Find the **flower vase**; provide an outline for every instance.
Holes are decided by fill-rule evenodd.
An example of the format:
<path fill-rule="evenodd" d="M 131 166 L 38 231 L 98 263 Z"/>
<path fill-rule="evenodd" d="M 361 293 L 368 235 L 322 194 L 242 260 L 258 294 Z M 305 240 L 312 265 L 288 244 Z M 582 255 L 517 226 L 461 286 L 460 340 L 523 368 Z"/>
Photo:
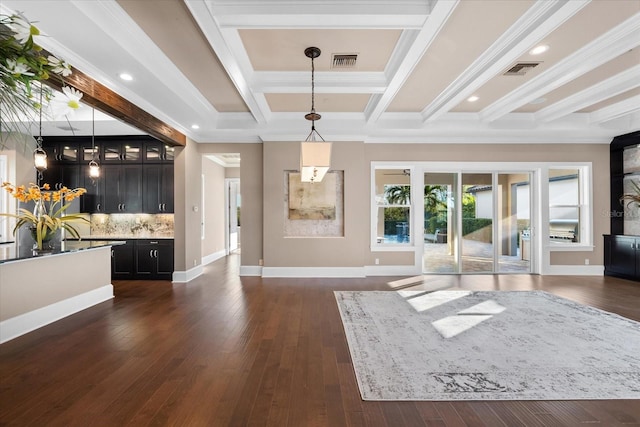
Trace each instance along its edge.
<path fill-rule="evenodd" d="M 33 247 L 33 251 L 46 252 L 50 251 L 54 249 L 54 242 L 59 230 L 45 230 L 41 241 L 41 245 L 38 244 L 37 235 L 37 231 L 36 227 L 30 227 L 30 232 L 32 237 L 34 241 Z"/>
<path fill-rule="evenodd" d="M 48 252 L 53 250 L 53 244 L 59 231 L 58 229 L 52 230 L 44 227 L 41 242 L 38 242 L 37 233 L 37 224 L 43 223 L 44 217 L 47 213 L 44 201 L 41 199 L 35 201 L 35 204 L 33 214 L 36 218 L 38 222 L 29 228 L 32 237 L 34 241 L 33 248 L 34 251 L 43 252 Z"/>

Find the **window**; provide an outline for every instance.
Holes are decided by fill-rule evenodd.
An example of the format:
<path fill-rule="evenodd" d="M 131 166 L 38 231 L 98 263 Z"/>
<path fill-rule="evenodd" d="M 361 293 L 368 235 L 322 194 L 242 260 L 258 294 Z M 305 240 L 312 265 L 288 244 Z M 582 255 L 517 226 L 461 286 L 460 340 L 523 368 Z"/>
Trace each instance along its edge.
<path fill-rule="evenodd" d="M 582 167 L 555 167 L 549 168 L 548 173 L 549 213 L 548 211 L 549 242 L 554 246 L 562 246 L 591 245 L 591 230 L 589 196 L 590 192 L 588 167 Z"/>
<path fill-rule="evenodd" d="M 411 169 L 374 169 L 375 175 L 375 207 L 375 243 L 383 245 L 411 245 Z"/>

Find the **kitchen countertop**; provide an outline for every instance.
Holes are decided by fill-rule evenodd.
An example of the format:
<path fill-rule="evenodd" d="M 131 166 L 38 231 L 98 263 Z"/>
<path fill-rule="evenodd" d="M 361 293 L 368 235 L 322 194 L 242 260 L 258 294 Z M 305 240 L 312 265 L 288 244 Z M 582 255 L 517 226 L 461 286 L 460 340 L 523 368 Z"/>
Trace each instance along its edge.
<path fill-rule="evenodd" d="M 5 248 L 0 253 L 0 264 L 13 261 L 45 257 L 49 256 L 75 252 L 108 246 L 120 245 L 125 243 L 121 241 L 105 239 L 99 240 L 90 240 L 84 239 L 80 241 L 76 240 L 67 240 L 62 242 L 50 251 L 40 253 L 34 252 L 30 246 L 23 246 L 18 248 L 16 245 Z"/>

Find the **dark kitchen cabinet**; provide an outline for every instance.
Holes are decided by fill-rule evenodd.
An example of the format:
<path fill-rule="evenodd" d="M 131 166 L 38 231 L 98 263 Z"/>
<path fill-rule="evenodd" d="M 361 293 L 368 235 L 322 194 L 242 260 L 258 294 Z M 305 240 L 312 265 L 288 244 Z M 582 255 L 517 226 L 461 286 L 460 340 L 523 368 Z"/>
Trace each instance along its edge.
<path fill-rule="evenodd" d="M 112 246 L 111 261 L 112 259 L 112 279 L 130 279 L 134 278 L 135 270 L 135 240 L 129 240 L 122 244 Z"/>
<path fill-rule="evenodd" d="M 40 181 L 40 185 L 49 184 L 51 190 L 59 190 L 64 187 L 71 189 L 81 186 L 79 165 L 75 164 L 66 164 L 58 162 L 48 162 L 48 166 L 46 170 L 42 172 L 42 180 Z"/>
<path fill-rule="evenodd" d="M 173 164 L 148 164 L 143 166 L 143 211 L 146 213 L 174 213 L 174 171 Z"/>
<path fill-rule="evenodd" d="M 605 235 L 605 275 L 616 276 L 634 280 L 640 281 L 640 236 L 612 235 Z"/>
<path fill-rule="evenodd" d="M 143 148 L 143 163 L 162 163 L 173 162 L 175 157 L 175 147 L 169 145 L 158 141 L 145 141 Z"/>
<path fill-rule="evenodd" d="M 104 183 L 104 209 L 106 213 L 142 213 L 142 208 L 143 191 L 142 188 L 142 168 L 138 165 L 105 165 L 101 167 L 101 178 Z"/>
<path fill-rule="evenodd" d="M 136 240 L 136 269 L 135 274 L 137 279 L 171 280 L 173 272 L 174 262 L 174 244 L 173 240 Z"/>
<path fill-rule="evenodd" d="M 47 155 L 48 162 L 73 163 L 78 163 L 80 158 L 79 151 L 79 146 L 78 142 L 71 142 L 69 137 L 64 141 L 58 141 L 44 142 L 43 147 Z"/>
<path fill-rule="evenodd" d="M 80 198 L 81 202 L 81 212 L 92 213 L 105 213 L 104 196 L 105 192 L 103 176 L 104 172 L 101 166 L 101 177 L 94 179 L 89 176 L 89 164 L 80 166 L 80 185 L 88 191 Z"/>
<path fill-rule="evenodd" d="M 124 141 L 119 140 L 117 141 L 105 141 L 101 142 L 101 158 L 103 163 L 142 163 L 143 142 L 138 140 Z"/>

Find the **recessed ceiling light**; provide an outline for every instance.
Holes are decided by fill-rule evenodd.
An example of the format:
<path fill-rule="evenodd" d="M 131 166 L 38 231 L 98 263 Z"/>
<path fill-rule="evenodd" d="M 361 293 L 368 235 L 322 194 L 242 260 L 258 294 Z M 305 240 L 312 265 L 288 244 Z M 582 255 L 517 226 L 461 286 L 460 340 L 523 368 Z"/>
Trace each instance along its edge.
<path fill-rule="evenodd" d="M 133 78 L 130 74 L 126 73 L 122 73 L 118 76 L 123 80 L 128 81 L 132 81 L 133 79 Z"/>
<path fill-rule="evenodd" d="M 543 53 L 550 49 L 548 45 L 539 45 L 532 49 L 529 53 L 532 55 L 538 55 Z"/>
<path fill-rule="evenodd" d="M 534 105 L 538 104 L 541 104 L 547 101 L 547 99 L 542 97 L 533 100 L 528 103 Z"/>
<path fill-rule="evenodd" d="M 194 124 L 190 127 L 193 129 L 198 129 L 200 128 L 199 125 L 195 124 Z"/>
<path fill-rule="evenodd" d="M 472 96 L 471 96 L 466 100 L 469 102 L 476 102 L 479 98 L 478 96 L 474 95 Z"/>

